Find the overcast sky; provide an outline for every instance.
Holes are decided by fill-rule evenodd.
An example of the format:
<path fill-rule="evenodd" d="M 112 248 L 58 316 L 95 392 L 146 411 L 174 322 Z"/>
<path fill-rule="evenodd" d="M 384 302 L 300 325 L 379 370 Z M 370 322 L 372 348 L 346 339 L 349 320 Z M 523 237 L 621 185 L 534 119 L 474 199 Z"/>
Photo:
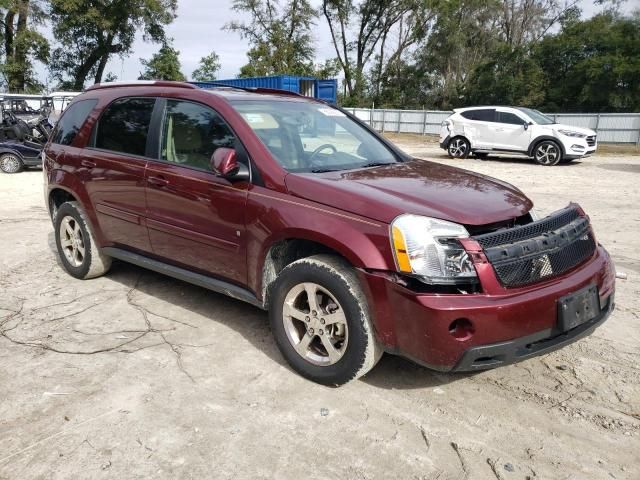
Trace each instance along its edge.
<path fill-rule="evenodd" d="M 245 40 L 240 39 L 239 35 L 222 29 L 225 24 L 234 19 L 242 19 L 242 15 L 231 10 L 232 0 L 178 0 L 177 19 L 167 27 L 167 35 L 173 38 L 173 46 L 179 50 L 183 73 L 189 77 L 196 67 L 200 58 L 214 51 L 220 56 L 222 67 L 218 79 L 234 78 L 239 72 L 240 67 L 247 62 L 246 54 L 248 46 Z M 112 72 L 121 80 L 137 79 L 142 69 L 139 58 L 150 58 L 159 48 L 159 44 L 145 43 L 139 35 L 133 47 L 133 53 L 125 59 L 113 57 L 104 73 Z M 335 56 L 326 23 L 321 17 L 314 33 L 316 44 L 316 55 L 319 62 Z M 595 7 L 592 0 L 581 0 L 581 6 L 585 17 L 593 15 L 601 7 Z M 622 9 L 629 12 L 640 4 L 640 0 L 628 0 Z M 37 70 L 44 81 L 46 70 L 42 66 Z M 312 4 L 316 6 L 320 5 L 320 0 L 312 0 Z"/>

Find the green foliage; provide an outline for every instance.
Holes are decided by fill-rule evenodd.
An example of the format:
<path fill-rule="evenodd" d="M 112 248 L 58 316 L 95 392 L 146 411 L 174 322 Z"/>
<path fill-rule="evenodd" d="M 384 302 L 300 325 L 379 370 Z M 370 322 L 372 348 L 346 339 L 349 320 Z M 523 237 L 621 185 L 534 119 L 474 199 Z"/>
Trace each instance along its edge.
<path fill-rule="evenodd" d="M 126 56 L 131 53 L 131 48 L 137 32 L 142 31 L 145 40 L 157 42 L 165 41 L 164 27 L 174 20 L 178 0 L 50 0 L 50 15 L 54 35 L 59 44 L 51 56 L 50 71 L 53 79 L 63 85 L 80 91 L 91 76 L 97 84 L 101 81 L 108 59 L 114 55 Z"/>
<path fill-rule="evenodd" d="M 217 78 L 217 74 L 221 67 L 220 60 L 219 56 L 213 51 L 208 55 L 201 58 L 198 68 L 192 72 L 192 78 L 197 81 L 203 81 L 214 80 Z"/>
<path fill-rule="evenodd" d="M 537 62 L 522 48 L 511 49 L 507 44 L 501 44 L 492 51 L 492 59 L 476 67 L 464 88 L 464 105 L 483 104 L 506 105 L 514 105 L 530 107 L 539 107 L 545 99 L 545 82 L 544 73 Z"/>
<path fill-rule="evenodd" d="M 263 76 L 284 74 L 301 75 L 312 75 L 314 68 L 314 50 L 311 29 L 318 14 L 312 7 L 309 0 L 286 0 L 282 7 L 276 0 L 233 0 L 233 10 L 251 15 L 251 22 L 232 21 L 224 28 L 240 34 L 241 38 L 249 40 L 248 63 L 241 68 L 239 77 Z"/>
<path fill-rule="evenodd" d="M 3 0 L 0 4 L 0 15 L 3 20 L 3 30 L 0 36 L 3 44 L 0 66 L 4 87 L 13 92 L 21 92 L 32 93 L 40 91 L 43 87 L 36 77 L 34 71 L 34 61 L 47 62 L 49 55 L 49 43 L 35 28 L 44 21 L 44 16 L 39 0 Z"/>
<path fill-rule="evenodd" d="M 545 38 L 535 50 L 534 56 L 543 69 L 546 82 L 546 96 L 541 105 L 546 109 L 560 111 L 616 111 L 621 112 L 640 111 L 640 16 L 637 12 L 633 17 L 622 17 L 608 12 L 584 21 L 574 21 L 567 23 L 559 33 Z"/>
<path fill-rule="evenodd" d="M 145 70 L 140 75 L 139 80 L 163 80 L 184 81 L 187 79 L 181 71 L 181 67 L 179 59 L 179 52 L 166 43 L 161 48 L 158 53 L 154 54 L 149 60 L 139 59 Z"/>

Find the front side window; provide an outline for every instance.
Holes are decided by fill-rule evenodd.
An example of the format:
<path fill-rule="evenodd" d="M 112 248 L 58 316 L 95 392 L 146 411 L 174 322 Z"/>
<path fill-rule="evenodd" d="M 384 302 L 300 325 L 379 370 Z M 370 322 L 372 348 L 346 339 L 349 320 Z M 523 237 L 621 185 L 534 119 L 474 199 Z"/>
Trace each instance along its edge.
<path fill-rule="evenodd" d="M 144 156 L 146 151 L 147 138 L 153 110 L 156 100 L 152 98 L 123 98 L 115 101 L 105 109 L 96 127 L 95 138 L 95 147 L 101 149 L 122 153 L 140 156 Z"/>
<path fill-rule="evenodd" d="M 97 103 L 97 100 L 92 100 L 88 99 L 79 101 L 70 106 L 65 112 L 58 122 L 52 136 L 52 144 L 71 145 L 77 134 L 91 111 Z"/>
<path fill-rule="evenodd" d="M 512 113 L 506 112 L 497 112 L 497 120 L 499 123 L 519 125 L 526 123 L 522 118 Z"/>
<path fill-rule="evenodd" d="M 394 163 L 398 161 L 393 153 L 374 135 L 358 123 L 339 110 L 323 104 L 295 101 L 273 101 L 233 100 L 232 104 L 282 167 L 291 172 L 317 172 L 352 169 Z"/>
<path fill-rule="evenodd" d="M 528 108 L 519 108 L 519 110 L 529 116 L 536 124 L 541 125 L 550 125 L 557 123 L 553 119 L 536 110 Z"/>
<path fill-rule="evenodd" d="M 161 159 L 165 161 L 205 170 L 211 170 L 210 161 L 215 150 L 222 147 L 235 148 L 235 136 L 229 127 L 218 113 L 208 107 L 191 102 L 175 100 L 168 100 L 164 116 L 161 152 Z"/>

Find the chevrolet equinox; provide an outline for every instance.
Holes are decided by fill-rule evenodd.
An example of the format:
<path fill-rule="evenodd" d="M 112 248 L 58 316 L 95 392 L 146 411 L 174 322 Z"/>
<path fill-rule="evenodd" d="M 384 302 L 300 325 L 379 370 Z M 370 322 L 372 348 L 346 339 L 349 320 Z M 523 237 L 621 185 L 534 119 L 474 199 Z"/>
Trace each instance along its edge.
<path fill-rule="evenodd" d="M 597 241 L 586 213 L 573 203 L 545 218 L 536 218 L 531 202 L 520 190 L 502 181 L 452 167 L 410 157 L 353 116 L 334 106 L 284 91 L 222 87 L 206 90 L 186 83 L 158 82 L 95 85 L 76 98 L 63 114 L 43 154 L 46 202 L 54 225 L 57 248 L 62 265 L 74 277 L 85 280 L 105 274 L 115 258 L 236 298 L 268 311 L 273 334 L 280 351 L 294 370 L 316 382 L 337 386 L 368 373 L 386 350 L 438 371 L 473 371 L 504 365 L 557 349 L 591 333 L 613 311 L 615 273 L 609 255 Z"/>

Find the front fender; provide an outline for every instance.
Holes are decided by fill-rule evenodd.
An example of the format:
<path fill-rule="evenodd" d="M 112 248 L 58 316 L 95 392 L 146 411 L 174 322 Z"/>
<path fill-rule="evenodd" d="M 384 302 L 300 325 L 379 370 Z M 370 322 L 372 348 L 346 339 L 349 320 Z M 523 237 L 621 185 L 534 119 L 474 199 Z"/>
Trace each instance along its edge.
<path fill-rule="evenodd" d="M 306 240 L 318 243 L 340 254 L 355 267 L 363 269 L 384 270 L 395 270 L 389 235 L 389 226 L 381 222 L 374 221 L 301 199 L 261 189 L 262 191 L 250 193 L 247 208 L 247 258 L 249 287 L 260 296 L 262 291 L 262 273 L 267 254 L 273 245 L 283 240 L 294 239 Z"/>

